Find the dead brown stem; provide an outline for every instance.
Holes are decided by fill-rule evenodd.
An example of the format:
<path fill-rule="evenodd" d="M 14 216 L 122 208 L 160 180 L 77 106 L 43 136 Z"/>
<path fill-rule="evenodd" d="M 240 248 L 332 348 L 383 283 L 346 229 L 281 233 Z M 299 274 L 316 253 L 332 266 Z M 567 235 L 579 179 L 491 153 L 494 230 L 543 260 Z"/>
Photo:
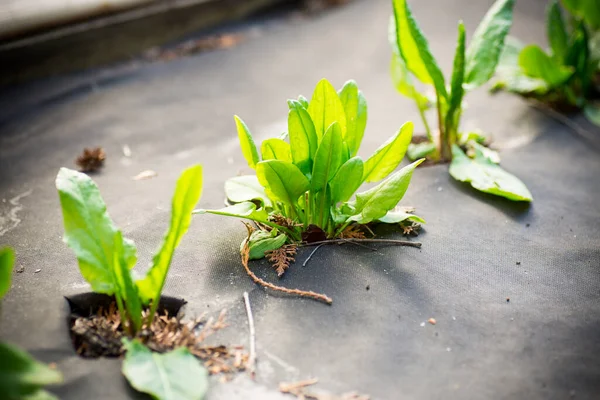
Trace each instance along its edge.
<path fill-rule="evenodd" d="M 329 239 L 331 240 L 321 241 L 308 243 L 304 243 L 300 246 L 306 247 L 324 244 L 332 244 L 355 243 L 353 244 L 362 243 L 373 243 L 388 244 L 400 246 L 406 246 L 419 248 L 423 245 L 419 242 L 407 241 L 402 240 L 386 239 Z"/>

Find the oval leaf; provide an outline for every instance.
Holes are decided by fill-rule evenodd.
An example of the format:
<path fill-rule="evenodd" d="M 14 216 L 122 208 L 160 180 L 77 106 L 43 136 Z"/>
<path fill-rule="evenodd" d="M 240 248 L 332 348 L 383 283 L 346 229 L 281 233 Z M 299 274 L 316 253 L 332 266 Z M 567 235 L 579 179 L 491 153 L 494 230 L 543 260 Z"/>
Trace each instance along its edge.
<path fill-rule="evenodd" d="M 310 185 L 308 180 L 300 170 L 293 163 L 277 160 L 263 161 L 257 164 L 257 176 L 260 183 L 265 189 L 267 194 L 272 201 L 280 201 L 288 204 L 294 207 L 299 197 L 308 190 Z"/>
<path fill-rule="evenodd" d="M 0 300 L 7 293 L 11 286 L 11 281 L 12 271 L 14 263 L 15 258 L 14 251 L 12 248 L 7 247 L 0 249 Z"/>
<path fill-rule="evenodd" d="M 387 176 L 397 167 L 404 157 L 412 138 L 413 130 L 414 126 L 412 122 L 405 122 L 395 136 L 391 138 L 376 150 L 372 156 L 365 162 L 363 181 L 370 182 L 376 182 L 383 179 Z"/>
<path fill-rule="evenodd" d="M 334 176 L 344 161 L 342 131 L 338 123 L 333 123 L 327 130 L 320 144 L 315 157 L 310 185 L 310 190 L 314 193 L 318 192 L 326 188 L 327 184 Z"/>
<path fill-rule="evenodd" d="M 354 157 L 343 164 L 329 184 L 331 189 L 331 203 L 335 205 L 339 202 L 343 202 L 348 201 L 361 184 L 364 170 L 364 163 L 360 157 Z"/>
<path fill-rule="evenodd" d="M 535 45 L 529 45 L 522 50 L 519 56 L 519 64 L 526 75 L 532 78 L 537 78 L 543 80 L 551 87 L 556 87 L 560 86 L 570 79 L 573 74 L 573 69 L 569 67 L 565 67 L 549 56 L 539 47 Z"/>
<path fill-rule="evenodd" d="M 446 115 L 446 134 L 451 134 L 455 135 L 458 129 L 460 116 L 461 105 L 464 93 L 463 84 L 465 73 L 465 30 L 464 25 L 461 21 L 458 26 L 458 40 L 453 65 L 453 71 L 451 83 L 451 89 L 449 105 Z M 457 138 L 449 138 L 450 142 L 454 143 Z"/>
<path fill-rule="evenodd" d="M 244 176 L 239 176 L 228 179 L 225 184 L 225 193 L 228 200 L 233 203 L 239 203 L 248 201 L 259 200 L 261 201 L 264 207 L 272 208 L 272 203 L 265 193 L 264 189 L 260 184 L 256 176 L 257 175 L 242 175 Z"/>
<path fill-rule="evenodd" d="M 360 224 L 365 224 L 384 217 L 389 211 L 395 208 L 404 195 L 409 185 L 414 169 L 425 159 L 421 159 L 403 168 L 376 186 L 366 192 L 358 193 L 355 201 L 349 203 L 349 208 L 354 212 L 347 221 L 354 221 Z"/>
<path fill-rule="evenodd" d="M 312 159 L 315 155 L 318 147 L 318 140 L 314 124 L 308 111 L 297 101 L 291 101 L 291 105 L 288 117 L 288 126 L 289 138 L 293 162 L 306 174 L 312 169 Z"/>
<path fill-rule="evenodd" d="M 193 211 L 193 214 L 210 214 L 226 216 L 243 218 L 261 222 L 269 221 L 267 212 L 263 207 L 258 211 L 255 203 L 249 201 L 229 206 L 221 209 L 215 210 L 198 209 Z"/>
<path fill-rule="evenodd" d="M 236 115 L 234 118 L 236 125 L 239 140 L 243 155 L 247 162 L 249 167 L 256 170 L 256 164 L 260 161 L 257 149 L 255 143 L 251 134 L 248 128 L 244 122 Z"/>
<path fill-rule="evenodd" d="M 354 157 L 357 153 L 363 138 L 367 122 L 367 105 L 366 100 L 363 95 L 359 90 L 355 81 L 349 80 L 339 92 L 339 96 L 345 111 L 347 126 L 346 133 L 343 139 L 348 145 L 350 157 Z"/>
<path fill-rule="evenodd" d="M 317 137 L 319 141 L 332 123 L 337 122 L 343 134 L 345 134 L 346 128 L 346 117 L 342 103 L 336 91 L 329 81 L 323 79 L 317 84 L 307 110 L 313 121 Z"/>
<path fill-rule="evenodd" d="M 511 200 L 518 201 L 532 201 L 533 199 L 531 194 L 525 185 L 517 178 L 489 160 L 479 151 L 475 148 L 475 158 L 471 159 L 465 155 L 463 151 L 455 144 L 452 149 L 453 153 L 453 157 L 449 171 L 450 175 L 455 179 L 462 182 L 470 183 L 472 187 L 480 191 L 504 197 Z"/>
<path fill-rule="evenodd" d="M 136 339 L 132 341 L 125 341 L 125 347 L 127 351 L 122 367 L 122 372 L 133 388 L 140 392 L 146 393 L 158 400 L 200 400 L 204 398 L 208 390 L 209 383 L 207 371 L 185 346 L 164 354 L 154 353 Z"/>
<path fill-rule="evenodd" d="M 292 161 L 291 149 L 289 144 L 283 140 L 278 138 L 272 138 L 263 141 L 261 145 L 261 152 L 263 160 L 267 160 L 274 159 L 284 161 Z"/>
<path fill-rule="evenodd" d="M 561 63 L 565 58 L 569 46 L 568 39 L 568 35 L 561 11 L 557 0 L 551 0 L 548 6 L 547 13 L 547 22 L 546 26 L 547 30 L 547 35 L 552 51 L 554 58 Z"/>

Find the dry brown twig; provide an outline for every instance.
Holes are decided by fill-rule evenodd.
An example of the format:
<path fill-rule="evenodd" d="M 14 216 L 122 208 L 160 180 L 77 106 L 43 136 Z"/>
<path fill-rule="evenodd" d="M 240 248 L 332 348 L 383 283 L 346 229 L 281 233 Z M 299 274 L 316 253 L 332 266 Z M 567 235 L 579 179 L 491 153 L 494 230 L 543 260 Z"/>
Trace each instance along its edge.
<path fill-rule="evenodd" d="M 250 375 L 251 379 L 255 379 L 256 350 L 256 338 L 254 322 L 252 311 L 251 309 L 249 297 L 247 292 L 244 292 L 243 294 L 247 315 L 249 326 L 249 334 L 250 338 L 249 342 L 250 352 L 249 358 L 247 364 L 247 369 Z"/>
<path fill-rule="evenodd" d="M 306 391 L 307 387 L 317 384 L 319 379 L 315 378 L 291 383 L 280 383 L 279 388 L 280 392 L 293 395 L 302 400 L 369 400 L 371 396 L 361 395 L 355 392 L 346 393 L 339 396 L 327 394 L 319 394 Z"/>

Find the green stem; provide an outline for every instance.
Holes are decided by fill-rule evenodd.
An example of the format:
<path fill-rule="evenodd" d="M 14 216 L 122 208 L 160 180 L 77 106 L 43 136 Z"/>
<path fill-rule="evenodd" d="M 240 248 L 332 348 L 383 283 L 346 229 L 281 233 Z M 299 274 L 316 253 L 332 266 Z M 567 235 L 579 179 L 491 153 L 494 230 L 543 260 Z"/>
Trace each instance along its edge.
<path fill-rule="evenodd" d="M 126 313 L 121 296 L 116 291 L 115 293 L 115 297 L 121 320 L 121 323 L 124 329 L 127 327 L 128 332 L 130 336 L 134 336 L 132 324 L 127 322 Z"/>
<path fill-rule="evenodd" d="M 419 106 L 421 105 L 417 104 L 420 116 L 425 127 L 428 139 L 433 142 L 433 138 L 430 127 L 426 118 L 425 113 L 425 109 Z"/>

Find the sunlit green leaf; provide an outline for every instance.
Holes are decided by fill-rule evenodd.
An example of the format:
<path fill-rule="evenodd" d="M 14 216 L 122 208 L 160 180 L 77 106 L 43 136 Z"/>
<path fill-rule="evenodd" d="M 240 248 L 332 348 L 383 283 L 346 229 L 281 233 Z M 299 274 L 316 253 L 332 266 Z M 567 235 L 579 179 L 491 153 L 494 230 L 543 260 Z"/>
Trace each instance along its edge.
<path fill-rule="evenodd" d="M 532 93 L 545 94 L 551 87 L 542 79 L 529 77 L 524 73 L 519 64 L 519 55 L 525 46 L 516 38 L 509 36 L 506 41 L 502 55 L 496 71 L 499 80 L 494 84 L 493 90 L 504 89 L 511 92 L 520 93 Z"/>
<path fill-rule="evenodd" d="M 397 167 L 404 157 L 411 140 L 414 127 L 413 122 L 405 122 L 393 138 L 391 138 L 378 148 L 365 163 L 363 180 L 367 182 L 376 182 L 386 177 Z"/>
<path fill-rule="evenodd" d="M 359 90 L 355 81 L 351 80 L 346 82 L 340 91 L 339 96 L 344 108 L 346 117 L 347 127 L 346 133 L 343 138 L 348 145 L 349 151 L 349 156 L 352 157 L 356 155 L 361 144 L 367 124 L 367 105 L 366 100 L 363 95 Z"/>
<path fill-rule="evenodd" d="M 255 169 L 257 164 L 260 160 L 256 146 L 250 131 L 246 125 L 238 116 L 234 116 L 235 121 L 238 135 L 242 152 L 250 168 Z"/>
<path fill-rule="evenodd" d="M 322 79 L 317 85 L 315 89 L 307 110 L 313 121 L 317 137 L 320 140 L 331 124 L 337 122 L 343 135 L 345 135 L 347 124 L 343 105 L 334 87 L 326 79 Z"/>
<path fill-rule="evenodd" d="M 225 184 L 225 193 L 228 200 L 232 203 L 238 203 L 255 200 L 260 200 L 264 207 L 271 208 L 272 204 L 265 192 L 263 187 L 259 182 L 256 175 L 241 175 L 243 176 L 238 176 L 228 179 Z"/>
<path fill-rule="evenodd" d="M 425 224 L 425 220 L 418 216 L 401 210 L 391 210 L 382 217 L 378 219 L 379 222 L 392 224 L 401 222 L 408 221 L 416 222 L 421 224 Z"/>
<path fill-rule="evenodd" d="M 334 205 L 340 202 L 348 201 L 355 192 L 361 185 L 363 176 L 364 164 L 360 157 L 353 157 L 344 163 L 339 169 L 333 178 L 330 182 L 332 204 Z"/>
<path fill-rule="evenodd" d="M 550 87 L 558 87 L 565 83 L 573 74 L 573 69 L 569 67 L 565 67 L 549 56 L 539 47 L 535 45 L 529 45 L 522 50 L 519 56 L 519 64 L 526 75 L 533 78 L 543 79 Z"/>
<path fill-rule="evenodd" d="M 316 132 L 314 124 L 311 117 L 308 112 L 301 103 L 292 101 L 288 117 L 288 126 L 289 138 L 293 161 L 305 174 L 311 171 L 312 167 L 312 162 L 317 150 L 319 141 Z"/>
<path fill-rule="evenodd" d="M 14 251 L 8 247 L 0 248 L 0 300 L 7 293 L 11 286 L 11 281 L 12 271 L 14 263 L 15 257 Z"/>
<path fill-rule="evenodd" d="M 404 62 L 400 56 L 394 53 L 392 56 L 390 69 L 392 80 L 397 91 L 408 98 L 412 98 L 416 103 L 418 108 L 425 111 L 429 106 L 429 102 L 428 98 L 417 91 L 412 82 L 411 76 Z"/>
<path fill-rule="evenodd" d="M 115 281 L 119 289 L 115 292 L 122 300 L 127 311 L 127 316 L 130 324 L 133 324 L 130 328 L 133 333 L 137 332 L 142 327 L 142 306 L 136 285 L 134 283 L 129 269 L 124 258 L 123 249 L 124 244 L 122 234 L 119 230 L 115 233 L 114 248 L 114 262 L 113 260 Z"/>
<path fill-rule="evenodd" d="M 464 93 L 463 84 L 465 76 L 465 30 L 464 25 L 461 21 L 458 26 L 458 41 L 454 58 L 449 105 L 445 120 L 447 134 L 451 133 L 456 134 L 458 127 L 460 117 L 462 100 Z M 450 138 L 453 143 L 457 138 Z"/>
<path fill-rule="evenodd" d="M 208 372 L 192 354 L 184 347 L 162 354 L 152 352 L 137 339 L 132 341 L 125 341 L 125 347 L 127 351 L 122 368 L 123 373 L 133 388 L 140 392 L 147 393 L 155 400 L 201 400 L 205 398 L 209 385 Z"/>
<path fill-rule="evenodd" d="M 247 201 L 223 208 L 215 210 L 198 209 L 193 211 L 194 214 L 210 214 L 227 216 L 245 218 L 260 222 L 264 222 L 268 220 L 268 212 L 263 208 L 257 210 L 256 204 L 250 201 Z"/>
<path fill-rule="evenodd" d="M 552 51 L 554 58 L 558 61 L 562 63 L 566 55 L 569 44 L 568 41 L 568 36 L 566 28 L 558 2 L 558 0 L 551 0 L 548 6 L 547 13 L 547 21 L 546 25 L 547 31 L 547 35 Z"/>
<path fill-rule="evenodd" d="M 315 157 L 310 185 L 311 191 L 315 193 L 320 191 L 326 188 L 327 184 L 334 176 L 344 161 L 343 149 L 342 132 L 340 125 L 334 122 L 327 130 L 322 139 Z"/>
<path fill-rule="evenodd" d="M 257 164 L 257 176 L 259 181 L 272 201 L 281 201 L 293 207 L 301 195 L 308 190 L 310 185 L 308 180 L 300 170 L 295 165 L 290 162 L 275 160 L 263 161 Z"/>
<path fill-rule="evenodd" d="M 287 239 L 286 235 L 278 232 L 276 228 L 269 232 L 262 230 L 256 230 L 251 233 L 250 237 L 245 239 L 240 246 L 240 251 L 242 251 L 248 242 L 249 260 L 252 260 L 264 258 L 267 252 L 278 249 L 286 243 Z"/>
<path fill-rule="evenodd" d="M 425 142 L 421 143 L 414 144 L 414 143 L 409 144 L 406 154 L 410 161 L 414 161 L 421 158 L 424 158 L 431 154 L 435 152 L 436 148 L 435 143 L 429 142 Z"/>
<path fill-rule="evenodd" d="M 593 28 L 598 29 L 600 28 L 600 7 L 597 0 L 562 0 L 562 2 L 565 6 L 571 13 L 577 17 L 582 19 L 589 25 Z"/>
<path fill-rule="evenodd" d="M 284 161 L 292 161 L 292 156 L 290 146 L 291 145 L 281 139 L 277 138 L 272 138 L 263 141 L 261 145 L 261 152 L 263 160 L 267 160 L 274 159 Z"/>

